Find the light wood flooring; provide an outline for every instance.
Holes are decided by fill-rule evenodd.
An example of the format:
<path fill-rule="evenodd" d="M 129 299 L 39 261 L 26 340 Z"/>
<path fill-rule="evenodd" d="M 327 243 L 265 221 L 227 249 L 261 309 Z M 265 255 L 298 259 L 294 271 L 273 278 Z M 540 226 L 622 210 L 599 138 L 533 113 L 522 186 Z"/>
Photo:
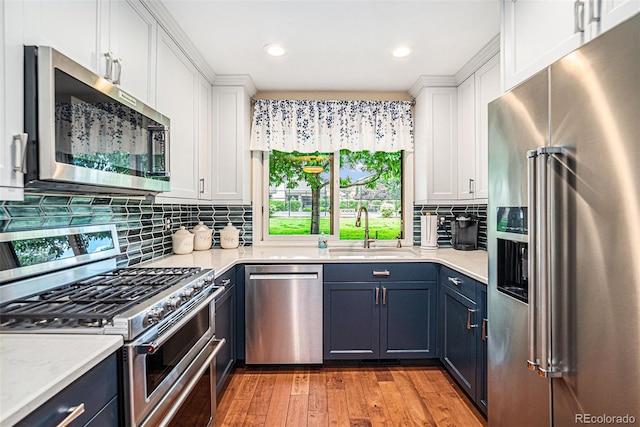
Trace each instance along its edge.
<path fill-rule="evenodd" d="M 237 368 L 218 404 L 217 415 L 217 426 L 392 426 L 451 426 L 462 427 L 487 426 L 486 421 L 442 367 L 409 367 L 405 366 L 365 367 L 324 366 L 318 367 Z"/>

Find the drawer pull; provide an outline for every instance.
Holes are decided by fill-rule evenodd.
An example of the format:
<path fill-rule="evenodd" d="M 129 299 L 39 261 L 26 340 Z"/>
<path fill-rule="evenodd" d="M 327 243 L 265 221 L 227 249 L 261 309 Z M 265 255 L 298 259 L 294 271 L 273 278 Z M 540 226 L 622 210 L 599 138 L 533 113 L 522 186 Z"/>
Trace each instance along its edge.
<path fill-rule="evenodd" d="M 70 424 L 84 413 L 85 411 L 84 403 L 82 403 L 77 406 L 69 408 L 67 411 L 68 414 L 66 418 L 57 425 L 57 427 L 64 427 Z"/>
<path fill-rule="evenodd" d="M 448 277 L 448 281 L 452 283 L 457 286 L 461 286 L 462 282 L 462 280 L 458 278 L 454 277 Z"/>
<path fill-rule="evenodd" d="M 483 318 L 482 325 L 482 341 L 486 341 L 488 336 L 487 335 L 487 328 L 488 320 L 487 318 Z"/>
<path fill-rule="evenodd" d="M 476 312 L 478 310 L 473 310 L 468 308 L 468 315 L 467 324 L 466 326 L 467 330 L 471 330 L 473 328 L 477 328 L 478 326 L 478 324 L 472 324 L 471 321 L 471 314 Z"/>
<path fill-rule="evenodd" d="M 390 276 L 390 272 L 387 270 L 380 271 L 376 271 L 374 270 L 373 272 L 373 276 Z"/>
<path fill-rule="evenodd" d="M 231 279 L 229 278 L 223 280 L 222 281 L 220 284 L 221 286 L 225 286 L 225 287 L 229 285 L 231 283 Z"/>

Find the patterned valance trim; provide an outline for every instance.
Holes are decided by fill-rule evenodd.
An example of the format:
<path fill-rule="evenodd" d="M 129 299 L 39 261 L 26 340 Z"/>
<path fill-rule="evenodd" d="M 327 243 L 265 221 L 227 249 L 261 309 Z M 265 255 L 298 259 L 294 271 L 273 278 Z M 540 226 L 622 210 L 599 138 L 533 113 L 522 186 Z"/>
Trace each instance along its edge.
<path fill-rule="evenodd" d="M 325 101 L 303 100 L 259 100 L 255 103 L 251 135 L 251 150 L 313 153 L 314 152 L 334 152 L 344 149 L 355 151 L 386 152 L 413 151 L 413 122 L 410 101 Z"/>

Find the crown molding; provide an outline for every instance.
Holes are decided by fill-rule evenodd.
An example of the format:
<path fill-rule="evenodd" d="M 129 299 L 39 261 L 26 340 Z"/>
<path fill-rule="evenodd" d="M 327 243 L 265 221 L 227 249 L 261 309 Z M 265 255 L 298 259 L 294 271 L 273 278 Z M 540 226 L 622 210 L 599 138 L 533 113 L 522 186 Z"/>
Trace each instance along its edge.
<path fill-rule="evenodd" d="M 252 97 L 257 93 L 257 88 L 252 80 L 250 75 L 245 74 L 241 75 L 217 75 L 213 81 L 213 86 L 240 86 L 244 87 L 248 94 Z"/>
<path fill-rule="evenodd" d="M 158 22 L 158 23 L 178 45 L 180 49 L 184 52 L 198 70 L 209 82 L 213 82 L 216 77 L 215 73 L 206 60 L 173 17 L 161 0 L 140 0 L 142 4 L 146 7 Z"/>
<path fill-rule="evenodd" d="M 426 87 L 456 87 L 458 84 L 453 76 L 452 76 L 421 75 L 410 89 L 409 92 L 414 98 L 418 96 L 422 90 Z"/>
<path fill-rule="evenodd" d="M 500 52 L 500 34 L 498 34 L 493 38 L 477 53 L 455 74 L 454 78 L 456 82 L 456 87 L 462 83 L 490 59 Z"/>

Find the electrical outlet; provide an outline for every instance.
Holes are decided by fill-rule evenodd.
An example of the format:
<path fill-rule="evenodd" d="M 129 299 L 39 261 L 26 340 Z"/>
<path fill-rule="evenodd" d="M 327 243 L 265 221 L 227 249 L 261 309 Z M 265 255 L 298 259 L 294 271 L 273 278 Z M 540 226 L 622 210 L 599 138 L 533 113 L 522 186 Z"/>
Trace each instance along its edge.
<path fill-rule="evenodd" d="M 165 216 L 163 220 L 164 230 L 167 231 L 171 230 L 172 224 L 171 218 L 169 216 Z"/>
<path fill-rule="evenodd" d="M 444 216 L 438 216 L 438 225 L 442 227 L 443 226 L 444 226 L 446 221 L 446 217 Z"/>

